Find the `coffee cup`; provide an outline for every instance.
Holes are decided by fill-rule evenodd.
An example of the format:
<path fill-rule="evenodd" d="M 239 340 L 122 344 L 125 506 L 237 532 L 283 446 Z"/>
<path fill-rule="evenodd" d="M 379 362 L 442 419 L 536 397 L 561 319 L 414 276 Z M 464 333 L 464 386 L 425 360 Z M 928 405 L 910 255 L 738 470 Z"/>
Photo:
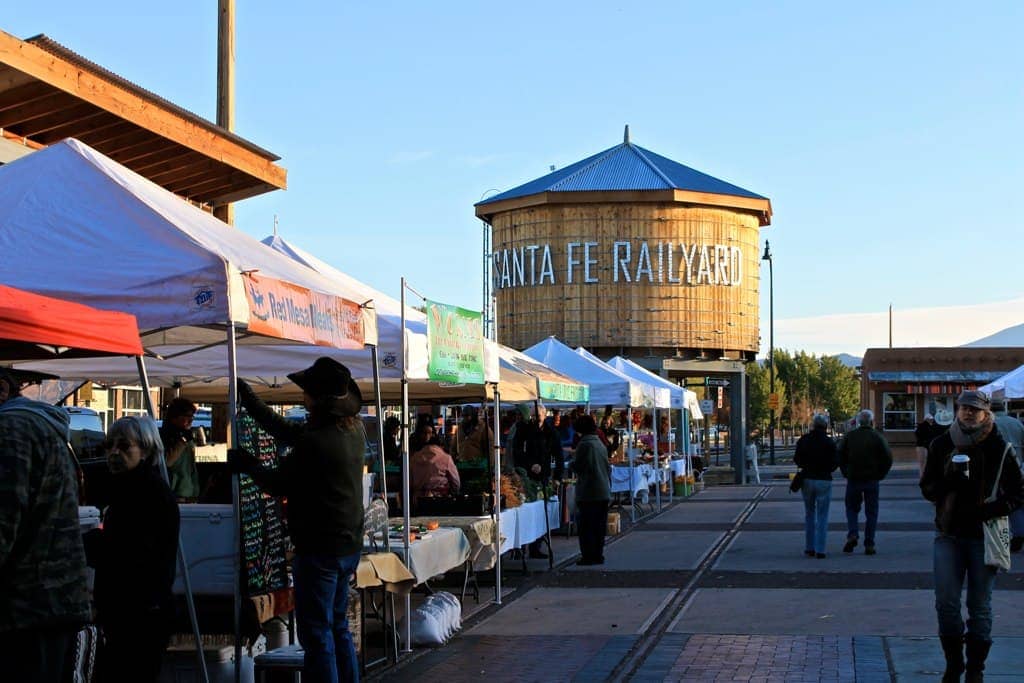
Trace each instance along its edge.
<path fill-rule="evenodd" d="M 964 454 L 956 454 L 952 456 L 952 461 L 955 471 L 960 474 L 965 478 L 969 478 L 969 465 L 970 459 L 968 455 Z"/>

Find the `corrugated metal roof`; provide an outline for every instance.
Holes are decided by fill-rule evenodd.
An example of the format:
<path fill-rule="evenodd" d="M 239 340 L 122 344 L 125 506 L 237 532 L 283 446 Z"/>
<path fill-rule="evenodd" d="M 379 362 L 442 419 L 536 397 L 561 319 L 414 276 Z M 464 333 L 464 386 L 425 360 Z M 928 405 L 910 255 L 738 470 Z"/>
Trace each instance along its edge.
<path fill-rule="evenodd" d="M 482 206 L 505 200 L 547 192 L 621 191 L 668 190 L 673 189 L 760 199 L 764 197 L 686 166 L 633 144 L 628 141 L 500 194 L 488 198 L 475 205 Z"/>

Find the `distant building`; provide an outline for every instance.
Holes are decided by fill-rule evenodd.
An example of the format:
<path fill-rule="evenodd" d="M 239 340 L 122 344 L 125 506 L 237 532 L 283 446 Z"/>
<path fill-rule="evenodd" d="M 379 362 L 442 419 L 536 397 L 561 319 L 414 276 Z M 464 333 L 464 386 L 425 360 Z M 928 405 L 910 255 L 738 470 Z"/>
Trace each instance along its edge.
<path fill-rule="evenodd" d="M 914 429 L 926 414 L 946 410 L 953 411 L 955 398 L 963 390 L 975 389 L 996 379 L 1024 363 L 1024 347 L 925 347 L 921 348 L 869 348 L 863 358 L 861 376 L 861 404 L 875 412 L 877 425 L 892 445 L 913 445 Z"/>

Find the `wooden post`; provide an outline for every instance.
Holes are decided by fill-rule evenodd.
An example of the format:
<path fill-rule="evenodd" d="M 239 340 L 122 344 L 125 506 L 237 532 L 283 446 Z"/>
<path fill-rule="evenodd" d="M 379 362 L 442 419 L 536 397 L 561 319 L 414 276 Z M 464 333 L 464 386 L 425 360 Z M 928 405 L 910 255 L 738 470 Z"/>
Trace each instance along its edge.
<path fill-rule="evenodd" d="M 234 35 L 235 13 L 235 0 L 218 0 L 218 48 L 217 71 L 217 124 L 228 131 L 233 131 L 235 126 L 234 96 L 235 86 L 235 71 L 234 67 L 235 57 Z M 229 203 L 214 207 L 214 216 L 233 226 L 234 215 L 233 205 Z"/>

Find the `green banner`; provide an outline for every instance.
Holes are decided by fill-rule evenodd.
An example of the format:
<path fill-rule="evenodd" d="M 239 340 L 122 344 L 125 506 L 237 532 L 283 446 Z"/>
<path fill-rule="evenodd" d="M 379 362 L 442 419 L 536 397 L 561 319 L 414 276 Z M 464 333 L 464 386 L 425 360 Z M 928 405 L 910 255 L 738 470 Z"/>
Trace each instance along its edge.
<path fill-rule="evenodd" d="M 538 379 L 540 398 L 553 401 L 582 404 L 589 402 L 589 385 L 583 384 L 574 384 L 572 385 L 559 382 L 553 382 Z"/>
<path fill-rule="evenodd" d="M 428 367 L 428 378 L 434 381 L 463 384 L 485 384 L 482 313 L 426 300 L 429 362 Z"/>

